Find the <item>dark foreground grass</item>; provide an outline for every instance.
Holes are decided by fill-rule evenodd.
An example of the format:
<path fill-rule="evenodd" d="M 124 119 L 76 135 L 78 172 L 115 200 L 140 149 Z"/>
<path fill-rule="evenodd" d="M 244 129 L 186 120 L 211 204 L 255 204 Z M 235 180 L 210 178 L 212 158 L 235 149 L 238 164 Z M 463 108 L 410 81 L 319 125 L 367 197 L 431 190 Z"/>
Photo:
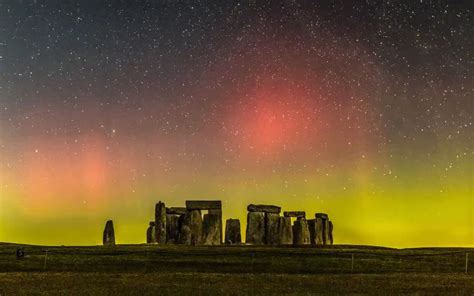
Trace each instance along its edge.
<path fill-rule="evenodd" d="M 109 247 L 60 247 L 20 246 L 25 250 L 26 258 L 16 260 L 15 253 L 18 245 L 0 244 L 0 295 L 35 294 L 85 294 L 116 295 L 120 294 L 151 295 L 208 295 L 212 294 L 239 295 L 296 295 L 366 293 L 383 295 L 412 293 L 437 294 L 474 295 L 474 263 L 470 262 L 469 273 L 464 273 L 466 251 L 474 259 L 474 249 L 394 249 L 347 246 L 336 246 L 324 249 L 304 248 L 213 247 L 155 246 L 142 245 Z M 354 267 L 352 270 L 352 256 L 354 256 Z"/>

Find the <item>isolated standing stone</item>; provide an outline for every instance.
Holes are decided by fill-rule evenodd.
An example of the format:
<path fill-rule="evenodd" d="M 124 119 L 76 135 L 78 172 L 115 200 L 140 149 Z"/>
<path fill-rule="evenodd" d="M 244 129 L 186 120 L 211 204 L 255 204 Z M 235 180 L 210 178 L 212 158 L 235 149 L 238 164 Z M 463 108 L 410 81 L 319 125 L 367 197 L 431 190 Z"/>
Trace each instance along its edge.
<path fill-rule="evenodd" d="M 247 210 L 250 212 L 259 212 L 272 213 L 279 214 L 281 211 L 281 207 L 276 206 L 272 205 L 258 205 L 250 204 L 249 206 L 248 204 Z"/>
<path fill-rule="evenodd" d="M 333 239 L 333 225 L 332 221 L 328 221 L 329 225 L 329 239 L 330 245 L 333 245 L 334 240 Z"/>
<path fill-rule="evenodd" d="M 257 245 L 263 245 L 265 241 L 265 212 L 248 212 L 247 219 L 246 239 L 246 243 Z"/>
<path fill-rule="evenodd" d="M 221 245 L 220 231 L 219 226 L 220 228 L 220 222 L 219 224 L 220 217 L 219 215 L 209 214 L 205 214 L 203 218 L 202 227 L 202 244 L 207 245 Z"/>
<path fill-rule="evenodd" d="M 323 224 L 324 226 L 323 219 L 321 218 L 316 218 L 316 229 L 315 244 L 319 246 L 320 246 L 324 245 L 324 241 Z"/>
<path fill-rule="evenodd" d="M 156 237 L 155 222 L 153 221 L 149 223 L 149 226 L 147 230 L 147 244 L 156 243 Z"/>
<path fill-rule="evenodd" d="M 241 243 L 241 230 L 240 221 L 237 219 L 227 219 L 226 222 L 225 239 L 225 243 L 228 244 L 237 244 Z"/>
<path fill-rule="evenodd" d="M 115 238 L 113 222 L 112 220 L 108 220 L 106 223 L 105 228 L 103 234 L 103 245 L 108 246 L 114 246 L 115 244 Z"/>
<path fill-rule="evenodd" d="M 269 245 L 278 245 L 280 241 L 279 236 L 279 214 L 271 213 L 265 213 L 265 243 Z"/>
<path fill-rule="evenodd" d="M 293 225 L 294 245 L 306 245 L 310 244 L 310 235 L 309 231 L 308 224 L 305 218 L 298 218 Z"/>
<path fill-rule="evenodd" d="M 289 217 L 279 217 L 278 230 L 279 228 L 278 234 L 279 232 L 279 244 L 284 245 L 292 245 L 293 243 L 293 231 L 291 223 L 291 218 Z"/>
<path fill-rule="evenodd" d="M 166 217 L 167 241 L 168 244 L 174 244 L 178 243 L 179 235 L 179 215 L 171 214 L 167 214 Z"/>
<path fill-rule="evenodd" d="M 191 245 L 197 245 L 201 244 L 202 236 L 202 220 L 201 211 L 199 210 L 187 210 L 187 214 L 185 215 L 184 224 L 185 225 L 189 227 L 191 234 Z"/>
<path fill-rule="evenodd" d="M 165 244 L 166 242 L 166 209 L 165 204 L 160 201 L 156 204 L 155 209 L 155 223 L 156 235 L 156 239 L 159 244 Z"/>

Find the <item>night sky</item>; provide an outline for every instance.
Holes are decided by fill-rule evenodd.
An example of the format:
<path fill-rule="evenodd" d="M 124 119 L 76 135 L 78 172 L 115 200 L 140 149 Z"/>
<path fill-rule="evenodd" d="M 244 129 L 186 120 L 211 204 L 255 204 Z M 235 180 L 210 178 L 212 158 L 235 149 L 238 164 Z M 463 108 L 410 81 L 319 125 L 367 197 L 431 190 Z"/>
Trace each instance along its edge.
<path fill-rule="evenodd" d="M 355 4 L 350 1 L 255 1 L 197 1 L 192 4 L 176 1 L 0 1 L 0 241 L 45 244 L 100 244 L 105 220 L 114 219 L 118 243 L 144 243 L 147 225 L 154 217 L 154 203 L 161 199 L 168 206 L 183 206 L 186 199 L 222 199 L 225 218 L 240 218 L 244 229 L 247 203 L 277 204 L 285 210 L 306 210 L 308 217 L 315 212 L 327 212 L 334 223 L 335 243 L 367 244 L 393 246 L 474 246 L 473 150 L 473 76 L 474 28 L 470 1 L 371 1 Z"/>

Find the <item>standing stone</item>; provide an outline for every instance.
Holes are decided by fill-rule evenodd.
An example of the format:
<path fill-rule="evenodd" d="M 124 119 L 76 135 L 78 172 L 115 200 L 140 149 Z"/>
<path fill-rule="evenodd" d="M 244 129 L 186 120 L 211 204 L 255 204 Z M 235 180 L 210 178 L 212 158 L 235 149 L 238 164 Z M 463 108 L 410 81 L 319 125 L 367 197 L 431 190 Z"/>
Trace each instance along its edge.
<path fill-rule="evenodd" d="M 180 233 L 178 243 L 180 244 L 187 245 L 191 245 L 192 241 L 192 236 L 190 227 L 188 225 L 184 224 L 180 229 Z"/>
<path fill-rule="evenodd" d="M 310 244 L 314 246 L 318 245 L 317 244 L 316 239 L 317 234 L 317 230 L 316 219 L 309 219 L 307 220 L 310 236 Z"/>
<path fill-rule="evenodd" d="M 241 242 L 241 232 L 240 221 L 237 219 L 227 219 L 226 222 L 225 239 L 225 243 L 228 244 L 240 244 Z"/>
<path fill-rule="evenodd" d="M 265 243 L 269 245 L 277 245 L 280 243 L 279 234 L 279 214 L 271 213 L 265 213 Z"/>
<path fill-rule="evenodd" d="M 323 229 L 323 245 L 328 245 L 330 244 L 329 229 L 329 220 L 327 219 L 322 219 Z"/>
<path fill-rule="evenodd" d="M 330 245 L 333 245 L 333 225 L 332 221 L 328 221 L 329 225 L 329 229 L 328 227 L 329 231 L 328 231 L 329 233 L 329 239 Z"/>
<path fill-rule="evenodd" d="M 316 228 L 315 243 L 317 246 L 321 246 L 324 244 L 324 240 L 323 225 L 324 225 L 323 220 L 322 218 L 316 218 Z"/>
<path fill-rule="evenodd" d="M 309 231 L 308 224 L 305 218 L 298 218 L 295 222 L 293 226 L 293 231 L 294 245 L 306 245 L 310 244 L 310 235 Z"/>
<path fill-rule="evenodd" d="M 166 222 L 167 234 L 166 236 L 167 240 L 167 244 L 174 244 L 178 243 L 179 235 L 179 215 L 171 214 L 167 214 L 166 217 Z"/>
<path fill-rule="evenodd" d="M 156 237 L 155 222 L 153 221 L 149 223 L 149 226 L 147 230 L 147 244 L 157 243 L 156 242 Z"/>
<path fill-rule="evenodd" d="M 223 232 L 222 214 L 222 210 L 220 209 L 209 209 L 208 212 L 209 215 L 214 215 L 218 216 L 218 221 L 219 225 L 218 226 L 219 232 L 219 236 L 218 241 L 219 239 L 219 244 L 222 244 Z"/>
<path fill-rule="evenodd" d="M 201 244 L 202 236 L 202 220 L 201 211 L 199 210 L 187 210 L 187 214 L 185 215 L 184 224 L 185 225 L 190 228 L 191 236 L 191 245 L 197 245 Z"/>
<path fill-rule="evenodd" d="M 203 219 L 202 226 L 202 244 L 207 245 L 220 245 L 221 243 L 220 229 L 220 217 L 219 215 L 209 214 L 205 214 Z"/>
<path fill-rule="evenodd" d="M 246 239 L 246 243 L 257 245 L 263 245 L 265 241 L 265 212 L 248 212 L 247 219 Z"/>
<path fill-rule="evenodd" d="M 279 217 L 278 229 L 279 237 L 279 244 L 284 245 L 292 245 L 293 243 L 293 232 L 291 222 L 291 218 L 289 217 Z"/>
<path fill-rule="evenodd" d="M 155 209 L 155 223 L 156 235 L 156 239 L 159 244 L 165 244 L 166 242 L 166 209 L 165 204 L 160 201 L 156 204 Z"/>
<path fill-rule="evenodd" d="M 108 246 L 114 246 L 115 244 L 115 238 L 113 222 L 112 220 L 108 220 L 106 223 L 105 228 L 103 234 L 103 245 Z"/>

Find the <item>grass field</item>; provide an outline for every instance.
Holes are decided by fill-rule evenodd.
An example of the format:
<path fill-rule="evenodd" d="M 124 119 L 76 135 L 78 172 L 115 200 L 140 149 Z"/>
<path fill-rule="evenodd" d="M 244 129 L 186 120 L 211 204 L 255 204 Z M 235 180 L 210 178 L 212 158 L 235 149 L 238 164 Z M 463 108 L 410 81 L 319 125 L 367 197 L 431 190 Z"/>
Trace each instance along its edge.
<path fill-rule="evenodd" d="M 121 294 L 150 295 L 166 294 L 183 295 L 210 295 L 214 294 L 237 295 L 298 295 L 367 293 L 380 295 L 413 293 L 432 294 L 474 295 L 474 249 L 446 248 L 394 249 L 358 246 L 334 246 L 327 248 L 281 248 L 240 246 L 224 247 L 190 247 L 178 246 L 122 245 L 114 247 L 93 246 L 89 247 L 53 247 L 0 244 L 0 295 L 35 294 L 85 294 L 114 295 Z M 15 253 L 20 246 L 25 252 L 25 258 L 17 259 Z M 465 273 L 466 253 L 469 253 L 469 271 Z"/>

